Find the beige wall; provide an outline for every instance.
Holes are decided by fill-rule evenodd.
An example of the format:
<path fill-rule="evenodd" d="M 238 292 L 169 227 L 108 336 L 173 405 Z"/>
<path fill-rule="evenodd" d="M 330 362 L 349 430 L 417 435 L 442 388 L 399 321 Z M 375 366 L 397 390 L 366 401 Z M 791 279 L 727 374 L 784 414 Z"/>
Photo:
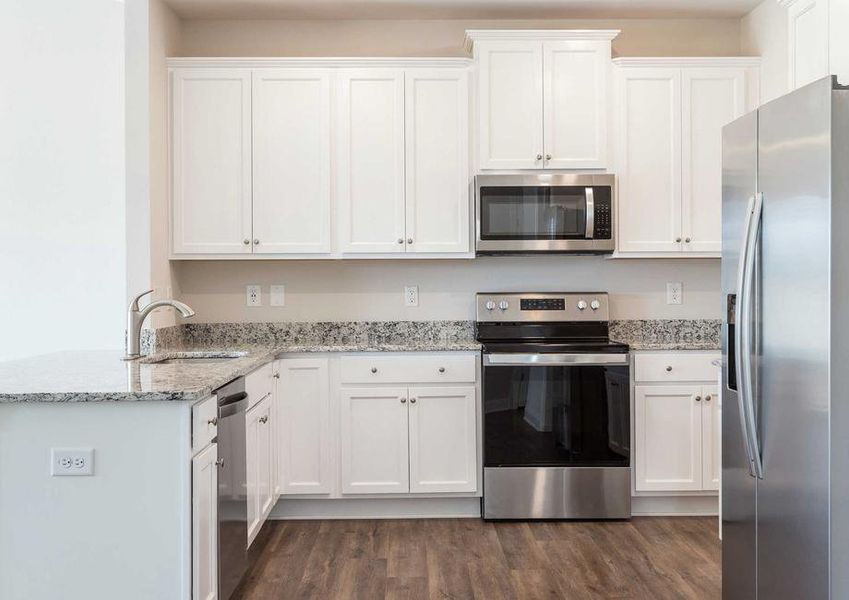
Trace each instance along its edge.
<path fill-rule="evenodd" d="M 167 71 L 164 58 L 174 55 L 179 47 L 181 22 L 172 10 L 160 0 L 150 0 L 150 67 L 150 190 L 151 266 L 150 281 L 156 297 L 162 298 L 171 295 L 179 295 L 179 287 L 173 276 L 171 266 L 168 260 L 168 202 L 167 197 L 168 175 L 167 116 Z M 174 323 L 174 312 L 162 310 L 153 315 L 153 326 L 164 326 Z"/>
<path fill-rule="evenodd" d="M 741 20 L 741 51 L 747 55 L 761 56 L 760 83 L 760 96 L 762 104 L 788 92 L 787 10 L 774 0 L 765 0 Z"/>
<path fill-rule="evenodd" d="M 170 269 L 167 260 L 166 150 L 164 137 L 165 75 L 155 64 L 164 54 L 192 56 L 461 56 L 463 35 L 466 28 L 621 28 L 622 32 L 613 45 L 617 55 L 735 55 L 740 53 L 740 23 L 739 19 L 480 21 L 177 21 L 172 13 L 160 5 L 151 9 L 152 27 L 161 28 L 158 44 L 151 44 L 152 98 L 151 184 L 154 286 L 173 286 L 174 294 L 196 308 L 199 321 L 226 321 L 473 318 L 474 292 L 492 290 L 609 290 L 614 318 L 720 318 L 719 260 L 609 260 L 594 257 L 480 258 L 473 261 L 448 260 L 442 261 L 227 261 L 177 262 Z M 684 305 L 666 306 L 665 290 L 668 280 L 684 283 Z M 264 293 L 263 308 L 245 308 L 246 284 L 262 284 Z M 268 307 L 268 285 L 286 285 L 286 307 Z M 402 306 L 403 285 L 420 286 L 420 307 L 411 309 Z"/>
<path fill-rule="evenodd" d="M 614 54 L 621 56 L 702 56 L 735 55 L 740 52 L 740 21 L 736 19 L 649 19 L 578 20 L 548 19 L 538 20 L 317 20 L 310 21 L 286 20 L 197 20 L 184 22 L 180 54 L 184 56 L 463 56 L 463 38 L 465 29 L 622 29 L 621 33 L 613 43 Z"/>

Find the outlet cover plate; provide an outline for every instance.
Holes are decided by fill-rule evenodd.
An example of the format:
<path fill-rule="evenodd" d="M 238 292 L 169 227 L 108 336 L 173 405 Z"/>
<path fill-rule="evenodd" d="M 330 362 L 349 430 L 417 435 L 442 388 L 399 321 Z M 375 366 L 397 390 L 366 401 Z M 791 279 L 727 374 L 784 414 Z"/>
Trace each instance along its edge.
<path fill-rule="evenodd" d="M 246 305 L 249 307 L 257 307 L 262 306 L 261 293 L 261 285 L 246 285 Z"/>
<path fill-rule="evenodd" d="M 667 305 L 681 305 L 683 301 L 683 287 L 681 282 L 669 282 L 667 285 Z"/>
<path fill-rule="evenodd" d="M 94 448 L 51 448 L 51 476 L 90 476 L 94 474 Z"/>
<path fill-rule="evenodd" d="M 285 306 L 285 285 L 270 285 L 270 306 L 274 306 L 279 307 Z"/>
<path fill-rule="evenodd" d="M 412 307 L 417 307 L 419 304 L 419 299 L 418 286 L 404 286 L 404 302 L 405 306 Z"/>

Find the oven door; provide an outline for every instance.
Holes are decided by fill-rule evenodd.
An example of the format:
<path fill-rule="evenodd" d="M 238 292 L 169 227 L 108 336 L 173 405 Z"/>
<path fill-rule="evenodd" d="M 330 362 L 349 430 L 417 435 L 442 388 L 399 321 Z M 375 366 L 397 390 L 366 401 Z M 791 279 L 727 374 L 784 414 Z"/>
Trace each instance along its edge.
<path fill-rule="evenodd" d="M 630 387 L 628 354 L 483 354 L 484 468 L 515 467 L 630 467 Z"/>

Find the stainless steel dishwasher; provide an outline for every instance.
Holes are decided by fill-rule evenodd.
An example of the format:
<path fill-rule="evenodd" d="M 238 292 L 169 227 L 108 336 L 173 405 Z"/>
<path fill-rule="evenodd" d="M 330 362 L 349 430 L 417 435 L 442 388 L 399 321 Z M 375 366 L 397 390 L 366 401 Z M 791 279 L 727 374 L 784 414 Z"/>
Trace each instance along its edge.
<path fill-rule="evenodd" d="M 218 491 L 219 600 L 228 600 L 250 566 L 247 546 L 247 497 L 246 477 L 247 473 L 246 446 L 246 412 L 249 404 L 244 378 L 238 378 L 217 390 L 218 406 L 218 448 L 220 464 Z"/>

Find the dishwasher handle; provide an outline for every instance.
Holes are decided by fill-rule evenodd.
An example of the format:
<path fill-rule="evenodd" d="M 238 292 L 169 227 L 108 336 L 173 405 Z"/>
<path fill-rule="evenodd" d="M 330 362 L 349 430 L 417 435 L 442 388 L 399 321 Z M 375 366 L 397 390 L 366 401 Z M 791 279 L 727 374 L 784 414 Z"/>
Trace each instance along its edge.
<path fill-rule="evenodd" d="M 248 404 L 248 394 L 245 392 L 240 392 L 223 398 L 219 400 L 219 418 L 225 418 L 247 410 Z"/>

